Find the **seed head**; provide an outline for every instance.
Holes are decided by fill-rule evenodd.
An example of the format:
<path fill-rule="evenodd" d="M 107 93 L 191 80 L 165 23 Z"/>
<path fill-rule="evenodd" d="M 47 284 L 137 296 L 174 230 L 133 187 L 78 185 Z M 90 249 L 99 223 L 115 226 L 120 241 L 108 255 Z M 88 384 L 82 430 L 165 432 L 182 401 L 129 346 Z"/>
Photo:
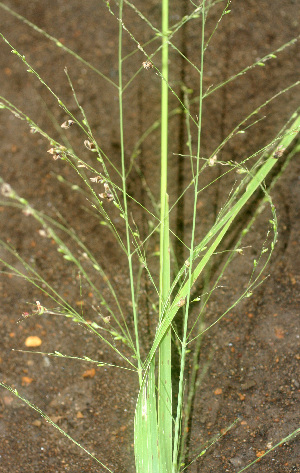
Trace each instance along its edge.
<path fill-rule="evenodd" d="M 104 193 L 99 194 L 100 198 L 105 199 L 111 202 L 112 201 L 114 200 L 114 197 L 109 187 L 108 183 L 104 183 L 104 187 L 105 191 Z"/>
<path fill-rule="evenodd" d="M 75 124 L 75 121 L 71 120 L 68 120 L 64 122 L 61 126 L 62 128 L 67 129 L 71 127 L 71 126 Z"/>
<path fill-rule="evenodd" d="M 85 146 L 88 150 L 93 151 L 97 148 L 96 147 L 94 143 L 87 140 L 85 140 L 84 143 Z"/>
<path fill-rule="evenodd" d="M 186 299 L 185 298 L 181 298 L 179 302 L 177 304 L 178 307 L 181 307 L 185 305 L 186 301 Z"/>
<path fill-rule="evenodd" d="M 88 169 L 88 166 L 83 162 L 79 160 L 77 162 L 77 167 L 85 168 Z"/>
<path fill-rule="evenodd" d="M 90 178 L 91 181 L 97 183 L 103 183 L 103 178 L 101 176 L 97 176 L 93 178 Z"/>
<path fill-rule="evenodd" d="M 210 167 L 214 166 L 217 159 L 217 155 L 214 155 L 213 157 L 208 160 L 208 164 Z"/>
<path fill-rule="evenodd" d="M 273 157 L 276 159 L 280 158 L 283 154 L 286 148 L 280 147 L 278 147 L 275 151 Z"/>
<path fill-rule="evenodd" d="M 142 63 L 142 64 L 144 68 L 144 69 L 149 70 L 153 68 L 154 67 L 150 60 L 148 60 Z"/>
<path fill-rule="evenodd" d="M 14 192 L 10 185 L 7 183 L 3 183 L 1 187 L 1 194 L 5 197 L 12 197 L 14 196 Z"/>

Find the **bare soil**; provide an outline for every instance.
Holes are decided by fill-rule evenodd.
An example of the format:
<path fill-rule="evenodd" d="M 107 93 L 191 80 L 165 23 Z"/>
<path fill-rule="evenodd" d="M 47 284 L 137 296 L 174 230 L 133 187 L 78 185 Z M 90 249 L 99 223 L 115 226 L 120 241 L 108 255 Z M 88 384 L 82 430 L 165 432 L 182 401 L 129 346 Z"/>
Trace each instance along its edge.
<path fill-rule="evenodd" d="M 190 460 L 202 450 L 208 441 L 239 419 L 235 426 L 187 469 L 189 473 L 237 472 L 299 427 L 299 192 L 299 159 L 294 158 L 271 193 L 279 221 L 279 238 L 268 271 L 270 275 L 251 297 L 231 311 L 203 337 L 199 366 L 199 377 L 206 370 L 195 397 L 189 435 Z M 33 286 L 10 274 L 2 273 L 0 279 L 1 303 L 0 378 L 41 409 L 64 430 L 115 473 L 134 473 L 133 436 L 133 418 L 138 386 L 131 372 L 114 368 L 98 368 L 88 376 L 89 363 L 50 357 L 47 353 L 58 351 L 75 357 L 85 356 L 119 365 L 120 359 L 94 336 L 66 318 L 52 316 L 30 317 L 19 323 L 22 313 L 31 310 L 36 300 L 53 309 L 53 302 Z M 119 294 L 120 301 L 130 324 L 131 310 L 126 263 L 111 232 L 83 209 L 90 206 L 85 197 L 59 180 L 58 176 L 79 185 L 79 177 L 63 160 L 54 161 L 47 151 L 50 145 L 39 135 L 30 133 L 27 124 L 3 110 L 0 117 L 0 176 L 34 207 L 56 218 L 59 212 L 84 240 L 101 263 Z M 86 66 L 7 12 L 0 8 L 0 31 L 37 71 L 76 116 L 81 117 L 63 69 L 67 67 L 79 100 L 86 113 L 96 138 L 114 165 L 120 166 L 120 149 L 117 90 Z M 232 0 L 230 13 L 223 18 L 208 47 L 204 78 L 204 89 L 219 83 L 299 35 L 298 4 L 293 0 L 243 1 Z M 0 389 L 0 472 L 21 473 L 90 473 L 106 470 L 8 391 Z M 108 11 L 104 2 L 91 1 L 34 0 L 26 2 L 11 0 L 4 3 L 75 51 L 115 82 L 117 78 L 117 22 Z M 262 103 L 299 78 L 299 48 L 296 44 L 279 53 L 273 59 L 241 76 L 206 99 L 203 117 L 202 153 L 206 158 L 239 121 Z M 50 241 L 40 235 L 38 224 L 17 209 L 1 204 L 0 239 L 8 242 L 74 306 L 81 307 L 86 318 L 95 319 L 94 306 L 99 304 L 92 291 L 78 276 L 72 265 L 64 260 Z M 48 91 L 26 68 L 3 41 L 0 50 L 1 94 L 27 114 L 57 140 L 68 139 L 80 158 L 92 159 L 82 144 L 83 138 L 78 127 L 64 131 L 58 126 L 68 118 Z M 252 121 L 261 120 L 229 143 L 217 159 L 240 161 L 273 139 L 299 104 L 299 88 L 294 88 L 260 111 Z M 141 71 L 124 93 L 127 164 L 139 136 L 160 116 L 159 95 L 160 79 L 152 68 Z M 253 262 L 265 238 L 270 216 L 267 211 L 256 221 L 244 256 L 236 257 L 214 298 L 208 302 L 205 323 L 209 326 L 247 283 Z M 169 173 L 171 203 L 190 180 L 188 172 L 189 160 L 178 158 L 178 153 L 187 154 L 181 113 L 171 118 L 170 157 L 174 163 Z M 300 444 L 295 439 L 278 448 L 248 470 L 259 473 L 299 473 Z M 136 162 L 157 197 L 159 190 L 159 136 L 157 130 L 143 142 Z M 198 237 L 211 222 L 226 199 L 222 184 L 198 196 L 201 221 Z M 170 80 L 175 91 L 180 95 L 180 80 L 197 92 L 198 76 L 194 69 L 184 64 L 174 49 L 170 51 Z M 174 37 L 174 41 L 194 63 L 199 64 L 200 26 L 195 20 Z M 148 299 L 152 296 L 146 279 L 142 279 L 142 346 L 146 353 L 155 314 Z M 173 230 L 186 238 L 191 228 L 189 193 L 183 204 L 170 214 Z M 153 31 L 127 6 L 124 21 L 142 45 L 153 37 Z M 129 193 L 150 208 L 149 198 L 135 167 L 129 177 Z M 159 0 L 139 1 L 133 2 L 158 29 L 160 22 Z M 130 79 L 146 58 L 139 51 L 124 62 L 124 82 Z M 175 23 L 192 8 L 188 1 L 172 0 L 170 24 Z M 25 339 L 31 335 L 40 337 L 42 355 L 12 351 L 25 349 Z M 148 230 L 148 219 L 133 205 L 134 219 L 143 236 Z M 213 7 L 207 22 L 207 39 L 213 30 L 223 4 Z M 136 48 L 129 36 L 124 33 L 124 55 Z M 246 225 L 256 207 L 254 200 L 239 225 Z M 201 181 L 204 187 L 207 178 L 217 177 L 220 168 L 215 167 Z M 118 215 L 107 202 L 104 207 L 111 212 L 116 225 L 120 225 Z M 11 264 L 17 261 L 1 248 L 0 256 Z M 106 282 L 97 280 L 98 288 L 106 295 Z M 176 97 L 170 96 L 170 110 L 179 105 Z M 285 158 L 283 154 L 275 173 L 280 173 Z M 154 238 L 148 250 L 155 251 L 157 242 Z M 224 183 L 230 189 L 234 183 L 229 177 Z M 152 61 L 159 66 L 158 54 Z M 146 51 L 155 50 L 151 43 Z"/>

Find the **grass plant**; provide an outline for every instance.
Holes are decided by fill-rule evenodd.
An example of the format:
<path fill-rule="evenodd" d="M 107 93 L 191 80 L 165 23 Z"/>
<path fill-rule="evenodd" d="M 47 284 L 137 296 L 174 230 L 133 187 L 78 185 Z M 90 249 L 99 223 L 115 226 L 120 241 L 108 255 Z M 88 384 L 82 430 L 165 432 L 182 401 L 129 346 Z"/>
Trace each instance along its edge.
<path fill-rule="evenodd" d="M 45 236 L 54 241 L 63 258 L 73 265 L 109 314 L 107 321 L 98 322 L 87 320 L 84 314 L 46 281 L 43 276 L 10 245 L 2 240 L 1 247 L 24 268 L 1 259 L 8 272 L 25 279 L 53 300 L 54 309 L 38 303 L 30 315 L 39 316 L 46 314 L 65 317 L 89 330 L 120 357 L 123 364 L 120 369 L 131 370 L 139 382 L 139 391 L 135 410 L 134 431 L 135 464 L 137 473 L 175 473 L 186 470 L 191 462 L 202 456 L 219 438 L 212 439 L 205 448 L 186 459 L 188 421 L 191 414 L 191 403 L 197 387 L 198 358 L 203 336 L 243 299 L 252 296 L 253 292 L 263 281 L 263 273 L 270 259 L 277 240 L 277 217 L 270 193 L 274 180 L 268 181 L 268 177 L 282 154 L 287 154 L 287 164 L 299 147 L 295 142 L 300 129 L 300 113 L 296 110 L 277 135 L 260 149 L 239 161 L 222 161 L 219 157 L 221 151 L 228 142 L 258 121 L 258 112 L 278 97 L 300 84 L 294 83 L 273 95 L 236 125 L 209 156 L 204 157 L 201 145 L 203 106 L 207 97 L 255 67 L 263 66 L 266 61 L 274 60 L 278 52 L 294 44 L 293 40 L 204 92 L 203 79 L 208 45 L 225 15 L 230 14 L 230 2 L 206 0 L 194 5 L 192 11 L 170 27 L 169 0 L 161 0 L 162 20 L 161 29 L 156 28 L 135 5 L 127 0 L 104 2 L 119 28 L 118 45 L 118 82 L 114 81 L 48 34 L 2 3 L 1 7 L 72 55 L 110 84 L 118 92 L 120 139 L 120 163 L 113 162 L 97 142 L 84 110 L 77 99 L 76 91 L 67 70 L 66 74 L 81 116 L 71 112 L 62 100 L 20 52 L 0 33 L 3 40 L 31 73 L 47 88 L 68 117 L 62 128 L 79 127 L 86 147 L 96 156 L 96 163 L 84 162 L 72 149 L 50 136 L 26 114 L 2 96 L 0 108 L 9 111 L 28 124 L 32 132 L 41 134 L 51 147 L 49 151 L 55 160 L 60 159 L 70 166 L 82 182 L 82 187 L 74 187 L 61 179 L 75 191 L 89 197 L 89 209 L 114 235 L 127 262 L 132 313 L 132 326 L 128 324 L 117 290 L 104 269 L 87 245 L 61 216 L 57 220 L 36 209 L 12 187 L 1 178 L 2 205 L 14 207 L 39 223 Z M 243 241 L 250 231 L 257 217 L 267 205 L 271 214 L 266 223 L 266 237 L 258 257 L 253 261 L 248 283 L 240 294 L 214 321 L 204 326 L 203 321 L 206 305 L 217 289 L 226 270 L 236 256 L 242 252 Z M 142 135 L 136 144 L 128 161 L 125 151 L 125 125 L 124 95 L 129 85 L 144 69 L 154 71 L 161 80 L 161 115 Z M 127 190 L 131 169 L 140 170 L 136 159 L 142 144 L 159 126 L 161 144 L 160 171 L 161 177 L 159 202 L 150 187 L 143 183 L 153 208 L 148 208 L 134 199 Z M 187 140 L 185 159 L 190 159 L 190 182 L 182 194 L 170 199 L 168 185 L 170 121 L 175 114 L 184 114 Z M 211 227 L 199 237 L 198 227 L 201 220 L 198 209 L 199 195 L 230 174 L 239 176 L 235 183 L 223 193 L 223 205 Z M 149 352 L 144 357 L 141 345 L 141 318 L 139 302 L 139 290 L 142 272 L 148 278 L 157 297 L 156 327 L 153 333 Z M 186 83 L 182 100 L 169 77 L 169 48 L 178 53 L 198 73 L 198 91 L 191 97 Z M 189 240 L 181 243 L 188 255 L 184 263 L 180 262 L 175 251 L 177 237 L 170 222 L 170 214 L 189 192 L 192 224 Z M 177 32 L 192 20 L 199 29 L 198 43 L 194 46 L 199 52 L 199 63 L 194 64 L 178 48 L 173 40 Z M 124 18 L 124 8 L 132 9 L 139 20 L 153 31 L 153 41 L 143 45 L 132 33 Z M 123 67 L 129 56 L 123 54 L 124 35 L 129 36 L 133 46 L 132 54 L 143 52 L 144 61 L 138 71 L 132 71 L 130 81 L 124 81 Z M 240 215 L 259 192 L 260 196 L 255 211 L 238 234 L 229 248 L 222 246 Z M 11 386 L 1 381 L 1 386 L 17 396 L 88 454 L 106 470 L 112 471 L 51 420 L 48 416 Z M 155 222 L 147 235 L 142 238 L 131 214 L 137 206 Z M 146 251 L 148 242 L 155 238 L 159 230 L 159 265 L 153 266 Z M 213 31 L 206 31 L 206 22 L 211 9 L 221 3 L 223 7 Z M 51 356 L 82 360 L 101 366 L 111 365 L 84 356 L 80 357 L 71 356 L 55 351 Z M 190 384 L 186 386 L 187 355 L 194 350 Z M 205 186 L 200 178 L 217 165 L 221 170 L 217 178 L 207 178 Z M 172 368 L 172 348 L 178 352 L 180 360 L 179 373 L 175 374 Z M 205 281 L 202 297 L 194 298 L 194 289 L 201 276 Z M 107 300 L 99 289 L 97 278 L 105 281 L 111 300 Z M 223 254 L 217 272 L 212 276 L 211 266 L 217 253 Z M 123 225 L 118 227 L 110 214 L 116 210 Z M 170 111 L 169 96 L 176 97 L 178 107 Z M 299 429 L 282 440 L 278 445 L 289 440 L 300 433 Z M 147 46 L 159 43 L 156 49 L 149 55 Z M 172 392 L 172 384 L 177 383 L 176 398 Z M 254 465 L 258 459 L 240 470 L 244 471 Z M 94 185 L 102 185 L 102 193 L 96 191 Z M 155 65 L 161 52 L 161 67 Z M 198 110 L 196 114 L 191 111 L 196 102 Z M 233 428 L 237 420 L 232 424 L 225 429 Z"/>

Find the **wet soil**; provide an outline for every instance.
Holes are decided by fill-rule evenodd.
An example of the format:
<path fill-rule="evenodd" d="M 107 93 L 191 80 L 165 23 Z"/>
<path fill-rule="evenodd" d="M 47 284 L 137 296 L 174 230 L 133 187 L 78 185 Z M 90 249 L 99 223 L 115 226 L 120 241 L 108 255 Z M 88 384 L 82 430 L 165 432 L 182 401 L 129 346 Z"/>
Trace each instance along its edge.
<path fill-rule="evenodd" d="M 265 275 L 270 275 L 253 295 L 237 306 L 202 337 L 198 376 L 199 384 L 194 400 L 189 432 L 189 460 L 193 459 L 213 439 L 237 419 L 235 426 L 187 469 L 189 473 L 237 472 L 299 427 L 299 157 L 294 157 L 272 191 L 272 199 L 277 211 L 279 230 L 278 242 Z M 22 312 L 30 312 L 37 299 L 49 309 L 56 306 L 42 291 L 9 273 L 0 274 L 1 307 L 0 368 L 1 381 L 18 389 L 19 393 L 42 410 L 65 431 L 115 473 L 134 472 L 133 441 L 133 417 L 138 388 L 136 379 L 130 371 L 101 367 L 90 373 L 91 365 L 83 362 L 50 357 L 47 353 L 56 351 L 76 357 L 84 356 L 118 365 L 123 364 L 119 356 L 86 330 L 65 318 L 48 315 L 30 317 L 20 321 Z M 62 160 L 54 161 L 47 151 L 50 145 L 40 135 L 30 133 L 27 124 L 3 110 L 0 116 L 1 177 L 34 207 L 57 219 L 61 214 L 99 260 L 115 288 L 129 325 L 132 311 L 126 262 L 111 232 L 91 214 L 89 201 L 64 181 L 80 185 L 79 176 Z M 0 8 L 1 32 L 37 71 L 76 117 L 81 118 L 63 69 L 67 67 L 80 104 L 84 109 L 96 138 L 114 166 L 120 167 L 120 146 L 117 89 L 56 45 Z M 203 80 L 206 91 L 297 36 L 299 29 L 297 1 L 265 1 L 231 1 L 231 13 L 223 18 L 209 44 Z M 24 473 L 43 472 L 101 472 L 106 470 L 47 423 L 41 416 L 8 391 L 0 389 L 0 472 Z M 61 0 L 23 2 L 12 0 L 4 3 L 90 62 L 113 82 L 117 81 L 117 23 L 103 3 L 95 0 L 65 2 Z M 299 78 L 299 47 L 294 44 L 260 67 L 256 67 L 211 95 L 204 101 L 202 155 L 208 157 L 234 126 L 261 104 Z M 17 208 L 6 206 L 2 197 L 0 231 L 1 239 L 11 245 L 74 307 L 81 308 L 86 319 L 98 320 L 94 308 L 100 301 L 72 265 L 63 259 L 52 242 L 42 236 L 39 225 Z M 80 158 L 94 163 L 92 154 L 82 146 L 83 138 L 78 126 L 63 131 L 59 125 L 68 118 L 48 91 L 26 68 L 3 41 L 0 51 L 1 94 L 28 115 L 51 136 L 67 146 L 69 141 Z M 240 161 L 271 141 L 299 104 L 299 88 L 294 88 L 265 107 L 248 124 L 258 121 L 243 134 L 236 135 L 221 151 L 220 161 Z M 161 81 L 154 69 L 140 71 L 124 92 L 125 126 L 125 151 L 127 167 L 138 137 L 160 116 L 159 92 Z M 270 214 L 266 209 L 256 221 L 245 243 L 245 255 L 235 258 L 207 306 L 204 323 L 209 326 L 245 287 L 266 236 Z M 155 129 L 141 145 L 128 181 L 129 193 L 154 213 L 145 182 L 151 187 L 156 198 L 159 193 L 159 134 Z M 190 181 L 189 160 L 178 155 L 187 153 L 183 114 L 175 113 L 170 121 L 170 199 L 171 205 Z M 273 451 L 248 470 L 264 473 L 299 473 L 300 444 L 294 439 Z M 198 207 L 202 218 L 196 233 L 198 239 L 216 217 L 236 179 L 231 175 L 199 195 Z M 182 81 L 197 96 L 198 74 L 172 49 L 170 53 L 170 83 L 180 98 Z M 155 297 L 147 280 L 143 275 L 141 286 L 141 343 L 145 354 L 149 346 L 155 313 L 151 305 Z M 197 19 L 174 36 L 174 42 L 192 62 L 199 65 L 200 26 Z M 188 238 L 191 228 L 191 196 L 188 191 L 177 209 L 171 212 L 171 226 L 179 238 Z M 153 31 L 127 6 L 124 21 L 141 45 L 153 37 Z M 160 23 L 160 1 L 134 2 L 156 28 Z M 139 51 L 124 62 L 124 84 L 140 68 L 146 57 Z M 142 237 L 149 231 L 149 221 L 155 224 L 155 218 L 146 216 L 133 203 L 130 208 Z M 191 3 L 174 0 L 171 4 L 171 25 L 191 11 Z M 23 353 L 27 336 L 38 336 L 43 343 L 37 349 L 45 354 Z M 207 40 L 222 12 L 223 2 L 211 9 L 207 22 Z M 222 168 L 216 165 L 201 177 L 201 187 L 221 174 Z M 243 229 L 256 208 L 257 201 L 253 201 L 235 228 Z M 123 228 L 117 211 L 108 201 L 104 205 L 118 228 Z M 24 266 L 1 247 L 1 257 L 22 271 Z M 136 48 L 130 37 L 124 33 L 124 56 Z M 105 281 L 98 277 L 95 282 L 101 294 L 108 296 Z M 148 252 L 156 253 L 158 241 L 156 236 L 150 240 Z M 287 157 L 284 153 L 275 171 L 278 175 Z M 187 251 L 176 245 L 180 260 L 184 260 Z M 178 100 L 171 94 L 170 109 L 178 107 Z M 153 255 L 150 264 L 155 274 L 157 259 Z M 217 259 L 211 269 L 212 280 L 216 273 Z M 149 43 L 147 52 L 153 51 L 158 43 Z M 108 168 L 119 184 L 113 165 Z M 191 111 L 195 117 L 198 112 L 191 103 Z M 152 59 L 159 66 L 159 54 Z M 195 292 L 203 290 L 203 280 Z M 2 272 L 8 269 L 1 263 Z"/>

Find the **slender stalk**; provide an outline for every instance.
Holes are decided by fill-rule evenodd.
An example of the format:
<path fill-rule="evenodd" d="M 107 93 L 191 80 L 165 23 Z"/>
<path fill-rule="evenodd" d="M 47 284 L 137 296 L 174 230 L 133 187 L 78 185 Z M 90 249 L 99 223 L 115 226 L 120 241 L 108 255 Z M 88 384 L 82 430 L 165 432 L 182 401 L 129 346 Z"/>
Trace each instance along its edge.
<path fill-rule="evenodd" d="M 161 190 L 160 203 L 161 207 L 160 218 L 161 223 L 160 232 L 160 295 L 159 318 L 161 320 L 166 309 L 169 304 L 168 297 L 170 286 L 170 258 L 169 235 L 169 210 L 167 190 L 168 143 L 168 34 L 169 0 L 162 0 L 162 77 L 161 100 Z M 172 394 L 171 371 L 171 329 L 169 329 L 161 342 L 159 350 L 158 404 L 158 447 L 160 472 L 170 472 L 172 463 Z"/>
<path fill-rule="evenodd" d="M 160 473 L 171 471 L 172 459 L 172 393 L 171 370 L 171 329 L 169 328 L 161 342 L 159 348 L 159 366 L 158 389 L 158 431 L 159 451 Z M 168 296 L 170 285 L 170 260 L 169 235 L 168 202 L 166 199 L 165 206 L 165 216 L 161 226 L 164 232 L 161 238 L 161 242 L 160 251 L 163 256 L 163 260 L 161 264 L 160 275 L 161 283 L 160 318 L 163 317 L 163 313 L 169 305 Z"/>
<path fill-rule="evenodd" d="M 192 282 L 192 266 L 194 250 L 194 245 L 196 221 L 197 205 L 198 186 L 200 162 L 201 128 L 202 120 L 203 83 L 204 42 L 205 18 L 205 0 L 202 1 L 202 26 L 201 49 L 201 55 L 200 76 L 199 87 L 200 91 L 199 100 L 198 135 L 197 153 L 195 179 L 194 182 L 194 199 L 193 218 L 192 233 L 189 262 L 190 260 L 188 287 L 188 292 L 184 320 L 181 359 L 179 385 L 177 411 L 176 416 L 174 436 L 173 459 L 172 472 L 176 473 L 178 460 L 179 446 L 179 437 L 182 413 L 183 395 L 184 375 L 187 341 L 188 316 L 190 297 L 190 293 Z"/>
<path fill-rule="evenodd" d="M 122 58 L 122 47 L 123 25 L 123 0 L 120 0 L 119 5 L 119 40 L 118 55 L 119 77 L 119 107 L 120 129 L 121 156 L 122 176 L 122 185 L 124 205 L 124 216 L 126 228 L 126 235 L 127 253 L 129 269 L 131 293 L 134 324 L 136 349 L 136 353 L 138 365 L 139 380 L 140 386 L 142 382 L 142 372 L 140 354 L 138 330 L 138 321 L 136 307 L 134 284 L 131 249 L 130 242 L 130 233 L 128 215 L 127 195 L 126 186 L 125 154 L 124 149 L 124 140 L 123 117 L 123 105 Z"/>

